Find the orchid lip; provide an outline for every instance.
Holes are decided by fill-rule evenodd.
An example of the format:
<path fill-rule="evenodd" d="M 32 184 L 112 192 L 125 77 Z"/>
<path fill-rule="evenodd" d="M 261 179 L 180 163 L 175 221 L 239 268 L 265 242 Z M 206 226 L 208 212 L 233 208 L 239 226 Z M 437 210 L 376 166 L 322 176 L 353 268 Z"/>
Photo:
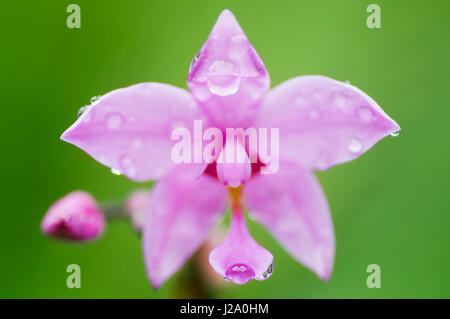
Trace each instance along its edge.
<path fill-rule="evenodd" d="M 270 277 L 273 271 L 273 257 L 271 253 L 257 243 L 251 236 L 247 229 L 245 219 L 242 212 L 242 208 L 239 203 L 240 189 L 230 189 L 230 199 L 232 207 L 232 218 L 229 231 L 224 241 L 210 252 L 209 259 L 210 263 L 214 270 L 226 280 L 240 285 L 245 284 L 251 280 L 264 280 Z"/>
<path fill-rule="evenodd" d="M 244 284 L 253 279 L 255 279 L 255 273 L 251 267 L 245 264 L 239 263 L 240 264 L 235 264 L 230 267 L 226 270 L 225 277 L 226 280 L 230 280 L 237 284 Z"/>

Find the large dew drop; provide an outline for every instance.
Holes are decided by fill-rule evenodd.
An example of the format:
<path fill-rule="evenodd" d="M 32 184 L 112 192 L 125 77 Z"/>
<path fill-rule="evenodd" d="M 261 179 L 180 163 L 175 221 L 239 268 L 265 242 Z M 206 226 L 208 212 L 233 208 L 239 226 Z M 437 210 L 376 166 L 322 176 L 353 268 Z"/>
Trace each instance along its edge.
<path fill-rule="evenodd" d="M 233 73 L 234 64 L 223 60 L 219 60 L 214 62 L 210 67 L 209 72 L 206 79 L 209 90 L 212 93 L 219 96 L 227 96 L 235 94 L 239 88 L 241 77 Z"/>
<path fill-rule="evenodd" d="M 245 264 L 236 264 L 228 268 L 225 274 L 225 278 L 226 280 L 230 280 L 237 284 L 244 284 L 251 280 L 255 278 L 255 274 L 252 268 Z"/>

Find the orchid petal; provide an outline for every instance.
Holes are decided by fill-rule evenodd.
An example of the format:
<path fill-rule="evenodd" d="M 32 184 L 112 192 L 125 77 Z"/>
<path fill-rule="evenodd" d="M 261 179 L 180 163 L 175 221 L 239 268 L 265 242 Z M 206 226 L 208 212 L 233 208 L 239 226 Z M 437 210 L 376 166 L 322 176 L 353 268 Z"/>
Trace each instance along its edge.
<path fill-rule="evenodd" d="M 148 276 L 153 286 L 158 287 L 180 268 L 185 262 L 196 250 L 207 236 L 209 231 L 223 214 L 226 204 L 226 189 L 214 179 L 206 175 L 198 176 L 198 171 L 194 166 L 198 164 L 179 164 L 169 171 L 168 175 L 161 179 L 154 188 L 150 197 L 149 208 L 143 235 L 143 248 Z"/>
<path fill-rule="evenodd" d="M 247 127 L 254 120 L 256 111 L 262 99 L 270 85 L 270 79 L 266 69 L 261 59 L 248 40 L 232 13 L 225 9 L 220 15 L 207 40 L 192 62 L 188 78 L 188 87 L 196 100 L 214 125 L 222 129 L 229 127 Z"/>
<path fill-rule="evenodd" d="M 85 151 L 102 164 L 120 171 L 129 178 L 138 181 L 143 181 L 157 179 L 163 175 L 174 163 L 171 158 L 171 150 L 174 144 L 171 138 L 172 130 L 178 127 L 184 127 L 192 132 L 194 120 L 200 118 L 200 112 L 195 102 L 187 91 L 166 84 L 152 83 L 141 83 L 126 88 L 115 90 L 103 96 L 87 109 L 72 126 L 63 133 L 61 139 L 77 146 Z"/>
<path fill-rule="evenodd" d="M 352 85 L 344 83 L 322 76 L 302 76 L 287 81 L 270 91 L 263 103 L 256 126 L 263 127 L 274 127 L 280 129 L 280 158 L 296 161 L 306 168 L 324 170 L 334 165 L 355 159 L 368 150 L 379 140 L 400 130 L 399 125 L 389 117 L 373 99 Z"/>
<path fill-rule="evenodd" d="M 320 185 L 314 175 L 293 163 L 282 162 L 279 171 L 272 175 L 257 175 L 248 182 L 244 188 L 244 202 L 250 213 L 256 220 L 262 223 L 293 257 L 313 271 L 323 280 L 328 280 L 332 271 L 335 247 L 333 226 L 326 198 Z"/>
<path fill-rule="evenodd" d="M 271 275 L 273 268 L 273 257 L 271 253 L 261 246 L 252 238 L 247 229 L 244 217 L 241 211 L 233 211 L 230 228 L 226 238 L 223 243 L 212 250 L 210 254 L 209 259 L 211 265 L 215 271 L 226 279 L 232 281 L 237 284 L 244 284 L 253 279 L 261 280 L 265 280 Z"/>
<path fill-rule="evenodd" d="M 219 157 L 222 160 L 218 162 L 216 167 L 219 180 L 225 185 L 229 185 L 231 187 L 237 187 L 247 182 L 251 175 L 252 170 L 250 160 L 246 152 L 244 147 L 239 140 L 235 141 L 231 139 L 227 138 L 225 145 Z"/>

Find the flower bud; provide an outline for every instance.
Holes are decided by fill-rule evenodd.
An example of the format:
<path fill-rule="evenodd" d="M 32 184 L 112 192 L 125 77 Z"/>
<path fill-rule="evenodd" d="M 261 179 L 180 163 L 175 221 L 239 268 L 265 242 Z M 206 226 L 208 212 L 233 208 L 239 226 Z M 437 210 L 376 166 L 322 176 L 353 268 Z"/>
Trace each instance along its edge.
<path fill-rule="evenodd" d="M 74 191 L 60 199 L 51 206 L 43 218 L 41 225 L 41 229 L 44 234 L 57 238 L 78 241 L 90 240 L 99 236 L 103 232 L 105 221 L 102 213 L 99 209 L 96 200 L 89 194 L 82 191 Z"/>

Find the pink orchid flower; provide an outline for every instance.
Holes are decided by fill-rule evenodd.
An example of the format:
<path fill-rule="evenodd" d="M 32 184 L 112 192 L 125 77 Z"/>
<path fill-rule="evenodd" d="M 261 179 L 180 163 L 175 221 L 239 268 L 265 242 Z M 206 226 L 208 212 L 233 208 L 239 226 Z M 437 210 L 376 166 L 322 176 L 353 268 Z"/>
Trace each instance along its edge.
<path fill-rule="evenodd" d="M 189 91 L 161 83 L 143 83 L 112 91 L 88 106 L 75 123 L 62 135 L 62 139 L 81 148 L 102 164 L 121 172 L 132 180 L 143 181 L 159 179 L 150 196 L 149 207 L 143 232 L 143 247 L 148 275 L 153 286 L 158 287 L 174 274 L 197 249 L 223 214 L 229 201 L 232 211 L 231 225 L 226 240 L 210 252 L 210 263 L 217 273 L 239 285 L 252 279 L 263 280 L 269 277 L 273 269 L 273 256 L 253 239 L 247 229 L 243 212 L 244 206 L 255 219 L 262 223 L 290 254 L 324 280 L 329 279 L 333 266 L 335 247 L 334 230 L 326 197 L 313 172 L 355 159 L 373 146 L 377 141 L 400 130 L 399 126 L 382 110 L 375 101 L 354 86 L 322 76 L 300 76 L 287 81 L 269 91 L 270 79 L 264 64 L 230 11 L 225 10 L 220 15 L 206 42 L 192 61 L 187 80 Z M 280 142 L 280 168 L 275 174 L 259 174 L 259 168 L 265 164 L 260 160 L 255 164 L 244 163 L 176 164 L 171 160 L 171 131 L 179 125 L 192 130 L 194 120 L 202 119 L 209 126 L 224 130 L 229 127 L 279 128 Z M 247 149 L 238 147 L 237 154 L 247 157 Z"/>

